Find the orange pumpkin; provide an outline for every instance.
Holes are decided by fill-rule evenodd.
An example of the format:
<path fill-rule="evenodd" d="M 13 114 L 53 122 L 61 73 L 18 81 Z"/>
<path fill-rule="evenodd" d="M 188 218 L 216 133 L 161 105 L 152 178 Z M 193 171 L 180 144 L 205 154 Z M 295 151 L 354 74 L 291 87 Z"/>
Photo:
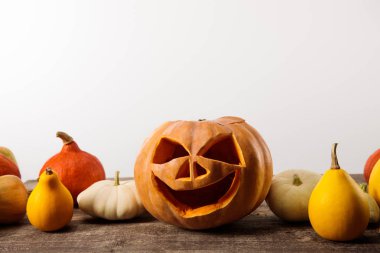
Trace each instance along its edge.
<path fill-rule="evenodd" d="M 11 160 L 5 156 L 0 154 L 0 176 L 5 175 L 13 175 L 18 177 L 21 178 L 21 175 L 18 167 L 16 163 L 15 163 Z"/>
<path fill-rule="evenodd" d="M 84 151 L 82 151 L 72 137 L 67 134 L 62 132 L 58 132 L 57 137 L 61 138 L 64 144 L 60 153 L 57 154 L 50 158 L 44 165 L 40 171 L 40 176 L 48 168 L 54 168 L 54 171 L 57 173 L 60 180 L 70 192 L 76 204 L 77 195 L 94 183 L 105 179 L 105 173 L 101 162 L 94 156 Z"/>
<path fill-rule="evenodd" d="M 264 141 L 257 131 L 240 118 L 234 117 L 223 117 L 213 121 L 177 121 L 165 123 L 154 132 L 145 142 L 136 160 L 134 171 L 136 185 L 143 204 L 150 213 L 159 220 L 178 226 L 190 229 L 206 229 L 235 221 L 249 214 L 260 205 L 265 198 L 269 190 L 272 177 L 272 162 L 270 153 Z"/>
<path fill-rule="evenodd" d="M 364 177 L 367 183 L 369 182 L 369 179 L 374 166 L 380 158 L 380 149 L 378 149 L 369 157 L 365 165 L 364 170 Z"/>

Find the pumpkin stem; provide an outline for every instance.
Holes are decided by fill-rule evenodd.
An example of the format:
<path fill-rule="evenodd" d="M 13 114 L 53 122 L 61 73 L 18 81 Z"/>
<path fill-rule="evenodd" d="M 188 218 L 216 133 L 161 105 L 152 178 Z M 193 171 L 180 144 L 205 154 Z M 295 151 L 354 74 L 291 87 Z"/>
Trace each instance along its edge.
<path fill-rule="evenodd" d="M 47 168 L 45 171 L 46 173 L 46 175 L 52 175 L 53 173 L 52 169 L 51 168 Z"/>
<path fill-rule="evenodd" d="M 120 185 L 119 176 L 120 172 L 118 171 L 115 172 L 114 186 L 116 186 Z"/>
<path fill-rule="evenodd" d="M 198 121 L 206 121 L 206 119 L 198 119 Z"/>
<path fill-rule="evenodd" d="M 367 184 L 366 183 L 362 183 L 359 185 L 362 190 L 366 193 L 367 193 Z"/>
<path fill-rule="evenodd" d="M 66 133 L 64 132 L 58 131 L 56 134 L 57 137 L 61 139 L 62 139 L 62 140 L 65 145 L 68 144 L 72 143 L 73 142 L 73 138 Z"/>
<path fill-rule="evenodd" d="M 303 183 L 300 178 L 297 174 L 294 174 L 293 177 L 293 185 L 298 186 L 302 184 Z"/>
<path fill-rule="evenodd" d="M 340 166 L 339 165 L 337 156 L 336 151 L 338 143 L 334 143 L 332 147 L 331 154 L 332 161 L 331 164 L 331 169 L 340 169 Z"/>

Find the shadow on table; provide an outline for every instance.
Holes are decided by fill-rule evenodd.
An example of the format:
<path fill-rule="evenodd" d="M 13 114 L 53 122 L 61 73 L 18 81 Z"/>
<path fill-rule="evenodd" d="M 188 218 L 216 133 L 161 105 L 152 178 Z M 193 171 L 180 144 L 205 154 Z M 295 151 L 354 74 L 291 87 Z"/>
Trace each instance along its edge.
<path fill-rule="evenodd" d="M 13 230 L 19 228 L 21 228 L 24 224 L 24 222 L 17 222 L 19 223 L 7 224 L 0 224 L 0 228 L 2 231 L 6 230 L 10 229 L 8 230 Z"/>
<path fill-rule="evenodd" d="M 57 231 L 45 232 L 42 233 L 60 234 L 71 233 L 76 231 L 76 226 L 74 226 L 70 224 L 61 229 Z"/>

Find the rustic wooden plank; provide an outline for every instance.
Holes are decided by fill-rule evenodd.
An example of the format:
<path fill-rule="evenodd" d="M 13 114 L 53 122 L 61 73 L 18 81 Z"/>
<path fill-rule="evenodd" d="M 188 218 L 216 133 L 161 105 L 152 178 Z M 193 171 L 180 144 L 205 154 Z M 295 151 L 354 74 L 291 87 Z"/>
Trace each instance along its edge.
<path fill-rule="evenodd" d="M 151 251 L 181 251 L 185 250 L 196 251 L 200 250 L 208 252 L 223 251 L 238 251 L 247 252 L 258 251 L 262 252 L 269 251 L 297 252 L 301 251 L 346 252 L 373 252 L 380 251 L 380 239 L 377 226 L 370 225 L 364 236 L 352 242 L 341 243 L 328 241 L 321 238 L 313 231 L 309 223 L 285 223 L 272 214 L 265 202 L 251 214 L 240 221 L 217 228 L 201 231 L 191 231 L 183 229 L 157 221 L 148 214 L 130 221 L 118 222 L 111 222 L 90 217 L 79 210 L 75 208 L 73 220 L 68 227 L 61 231 L 52 233 L 41 232 L 32 227 L 26 217 L 19 225 L 5 226 L 0 227 L 0 252 L 93 252 Z M 362 182 L 364 178 L 360 175 L 353 176 L 357 181 Z"/>

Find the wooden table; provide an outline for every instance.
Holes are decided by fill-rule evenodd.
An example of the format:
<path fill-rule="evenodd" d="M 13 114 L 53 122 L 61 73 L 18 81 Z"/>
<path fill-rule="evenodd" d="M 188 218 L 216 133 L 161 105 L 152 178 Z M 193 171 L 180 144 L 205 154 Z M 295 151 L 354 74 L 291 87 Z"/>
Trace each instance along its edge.
<path fill-rule="evenodd" d="M 26 217 L 19 225 L 0 226 L 0 252 L 107 252 L 140 251 L 181 251 L 185 250 L 196 251 L 200 250 L 208 252 L 222 251 L 231 252 L 262 252 L 269 251 L 298 252 L 302 251 L 317 252 L 380 252 L 380 235 L 378 231 L 378 225 L 370 225 L 363 237 L 352 242 L 343 243 L 327 241 L 321 238 L 314 232 L 309 223 L 292 224 L 281 221 L 272 213 L 264 202 L 260 207 L 251 214 L 237 222 L 217 228 L 203 231 L 190 231 L 159 222 L 147 214 L 142 217 L 130 221 L 118 222 L 111 222 L 92 218 L 75 208 L 73 219 L 69 226 L 60 232 L 47 233 L 39 231 L 30 225 Z M 360 182 L 364 180 L 361 175 L 355 175 L 355 179 Z"/>

